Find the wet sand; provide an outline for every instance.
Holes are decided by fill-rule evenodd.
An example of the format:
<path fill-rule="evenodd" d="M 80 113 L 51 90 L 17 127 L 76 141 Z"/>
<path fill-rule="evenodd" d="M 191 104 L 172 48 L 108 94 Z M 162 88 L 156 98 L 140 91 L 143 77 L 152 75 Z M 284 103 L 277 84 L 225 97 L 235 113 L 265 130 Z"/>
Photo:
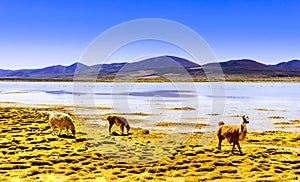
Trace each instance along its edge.
<path fill-rule="evenodd" d="M 114 133 L 110 134 L 105 130 L 95 134 L 95 137 L 86 130 L 82 130 L 82 125 L 79 121 L 75 121 L 77 129 L 76 138 L 64 130 L 61 136 L 52 135 L 48 122 L 48 115 L 46 111 L 58 110 L 52 108 L 46 109 L 25 108 L 17 107 L 0 108 L 0 181 L 71 181 L 75 180 L 86 181 L 210 181 L 230 181 L 234 180 L 247 181 L 299 181 L 300 171 L 300 133 L 295 133 L 274 131 L 249 133 L 246 140 L 241 145 L 244 155 L 239 155 L 238 150 L 232 155 L 230 146 L 227 141 L 223 141 L 222 151 L 218 151 L 216 138 L 206 146 L 199 145 L 199 139 L 204 135 L 201 133 L 179 134 L 169 135 L 167 131 L 158 131 L 133 128 L 130 135 L 119 136 L 117 128 L 113 128 Z M 92 127 L 106 128 L 106 125 L 100 126 L 96 125 Z M 179 139 L 177 143 L 167 138 Z M 66 110 L 60 109 L 58 111 L 72 113 Z M 179 140 L 183 138 L 188 140 Z"/>

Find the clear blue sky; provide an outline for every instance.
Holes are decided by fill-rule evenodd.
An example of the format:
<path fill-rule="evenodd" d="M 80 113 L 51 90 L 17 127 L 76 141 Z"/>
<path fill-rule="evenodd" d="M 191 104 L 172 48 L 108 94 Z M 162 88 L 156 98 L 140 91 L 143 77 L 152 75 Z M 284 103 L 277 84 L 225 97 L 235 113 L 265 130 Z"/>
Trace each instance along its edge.
<path fill-rule="evenodd" d="M 250 58 L 264 63 L 271 64 L 296 58 L 300 59 L 300 0 L 239 0 L 233 1 L 193 0 L 136 0 L 116 0 L 112 1 L 96 0 L 0 0 L 0 69 L 37 68 L 57 64 L 67 65 L 79 60 L 83 52 L 90 42 L 101 33 L 111 27 L 126 21 L 143 18 L 162 18 L 176 21 L 185 25 L 196 31 L 211 47 L 220 61 L 241 58 Z"/>

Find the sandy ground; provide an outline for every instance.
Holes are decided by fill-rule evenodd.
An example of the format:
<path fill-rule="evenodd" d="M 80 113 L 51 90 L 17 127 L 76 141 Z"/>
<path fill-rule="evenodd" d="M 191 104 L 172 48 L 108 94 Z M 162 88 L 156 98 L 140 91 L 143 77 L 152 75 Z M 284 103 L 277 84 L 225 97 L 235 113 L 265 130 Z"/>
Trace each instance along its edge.
<path fill-rule="evenodd" d="M 41 109 L 13 107 L 0 108 L 0 181 L 124 181 L 234 181 L 300 181 L 300 133 L 274 132 L 249 133 L 245 141 L 240 144 L 244 154 L 240 155 L 237 150 L 234 155 L 230 152 L 231 147 L 225 140 L 221 151 L 217 150 L 217 139 L 202 145 L 199 139 L 203 141 L 206 134 L 200 133 L 192 133 L 170 134 L 166 131 L 156 131 L 133 128 L 130 134 L 122 136 L 118 135 L 118 129 L 114 128 L 115 133 L 109 134 L 106 130 L 107 125 L 99 126 L 89 126 L 99 132 L 88 132 L 79 121 L 75 121 L 77 132 L 75 137 L 65 131 L 60 136 L 52 135 L 48 122 L 48 114 L 45 110 L 53 111 L 57 109 Z M 59 110 L 63 112 L 71 112 L 64 110 Z"/>

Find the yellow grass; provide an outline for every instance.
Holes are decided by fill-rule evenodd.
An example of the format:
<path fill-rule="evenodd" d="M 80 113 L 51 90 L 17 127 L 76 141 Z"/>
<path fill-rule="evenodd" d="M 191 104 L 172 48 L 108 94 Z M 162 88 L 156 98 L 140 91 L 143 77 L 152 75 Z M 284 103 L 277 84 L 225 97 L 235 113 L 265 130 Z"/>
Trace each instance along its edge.
<path fill-rule="evenodd" d="M 217 150 L 216 138 L 207 146 L 203 146 L 198 143 L 203 133 L 181 134 L 175 134 L 171 137 L 179 141 L 170 140 L 162 145 L 157 145 L 162 141 L 167 141 L 168 133 L 161 131 L 149 131 L 149 133 L 137 128 L 132 128 L 132 134 L 125 136 L 110 136 L 106 130 L 94 137 L 87 139 L 88 134 L 81 131 L 78 120 L 76 122 L 77 130 L 76 139 L 64 132 L 61 136 L 52 135 L 48 123 L 48 116 L 46 112 L 41 112 L 37 109 L 8 107 L 10 108 L 0 108 L 0 181 L 164 181 L 199 181 L 203 180 L 212 181 L 230 181 L 234 180 L 253 181 L 259 180 L 266 181 L 299 181 L 300 167 L 300 133 L 272 132 L 250 133 L 245 142 L 240 144 L 245 155 L 231 155 L 231 147 L 228 143 L 224 142 L 221 152 Z M 99 149 L 105 145 L 112 146 L 105 151 Z M 121 162 L 118 157 L 128 157 L 128 161 Z M 164 157 L 156 157 L 163 152 L 168 152 Z M 126 144 L 123 148 L 117 148 L 122 142 Z M 180 141 L 181 136 L 187 138 L 185 142 Z M 152 159 L 147 162 L 141 162 L 145 159 Z M 129 161 L 140 161 L 133 164 Z"/>

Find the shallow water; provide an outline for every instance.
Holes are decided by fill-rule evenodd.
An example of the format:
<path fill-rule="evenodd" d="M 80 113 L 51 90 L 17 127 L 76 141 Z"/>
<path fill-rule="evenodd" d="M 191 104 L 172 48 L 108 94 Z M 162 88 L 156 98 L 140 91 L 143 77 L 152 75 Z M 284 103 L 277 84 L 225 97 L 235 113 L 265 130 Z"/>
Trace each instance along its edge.
<path fill-rule="evenodd" d="M 16 102 L 20 104 L 32 106 L 49 105 L 84 106 L 89 106 L 89 109 L 75 109 L 77 114 L 90 114 L 96 116 L 88 122 L 103 123 L 97 116 L 109 113 L 145 113 L 149 115 L 131 115 L 125 116 L 132 120 L 141 121 L 139 122 L 134 122 L 133 125 L 152 129 L 157 122 L 180 122 L 203 123 L 211 124 L 213 126 L 201 130 L 195 129 L 192 131 L 200 131 L 205 130 L 212 131 L 216 130 L 218 122 L 222 120 L 226 123 L 236 124 L 240 124 L 240 115 L 245 114 L 249 115 L 250 121 L 247 130 L 254 131 L 274 130 L 295 131 L 300 132 L 300 128 L 276 128 L 272 123 L 300 119 L 300 98 L 299 94 L 300 88 L 300 83 L 191 83 L 105 83 L 51 82 L 0 82 L 0 102 Z M 102 106 L 115 108 L 115 110 L 101 110 L 95 108 L 95 106 Z M 170 128 L 177 131 L 191 131 L 190 128 L 176 128 Z M 179 110 L 184 107 L 193 108 L 196 110 L 189 109 L 185 110 Z"/>

